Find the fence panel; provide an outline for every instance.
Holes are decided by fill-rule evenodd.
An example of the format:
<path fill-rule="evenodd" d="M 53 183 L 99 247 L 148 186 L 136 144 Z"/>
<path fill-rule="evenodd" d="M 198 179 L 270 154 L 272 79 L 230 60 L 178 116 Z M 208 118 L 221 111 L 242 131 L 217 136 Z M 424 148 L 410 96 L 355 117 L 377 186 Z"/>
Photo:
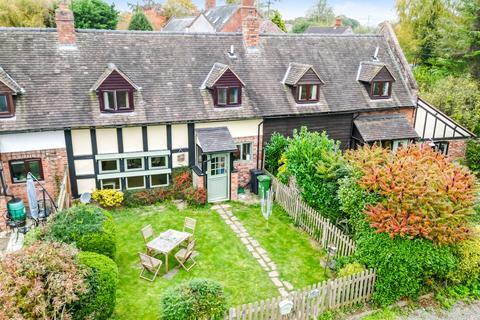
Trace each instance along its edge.
<path fill-rule="evenodd" d="M 304 230 L 314 239 L 320 243 L 322 247 L 326 249 L 328 245 L 333 244 L 337 249 L 336 256 L 347 256 L 353 254 L 356 248 L 355 243 L 352 239 L 328 220 L 302 200 L 300 193 L 296 189 L 286 186 L 277 179 L 267 172 L 272 181 L 272 189 L 275 195 L 275 201 L 280 204 L 298 226 Z"/>
<path fill-rule="evenodd" d="M 375 270 L 371 269 L 354 275 L 346 277 L 319 283 L 291 293 L 286 297 L 280 297 L 269 299 L 232 308 L 227 312 L 224 318 L 226 320 L 255 319 L 253 320 L 282 320 L 291 319 L 299 320 L 316 319 L 325 311 L 353 305 L 359 303 L 368 302 L 373 291 L 375 279 Z M 289 301 L 293 303 L 293 307 L 290 313 L 282 316 L 280 312 L 280 303 L 283 301 Z"/>

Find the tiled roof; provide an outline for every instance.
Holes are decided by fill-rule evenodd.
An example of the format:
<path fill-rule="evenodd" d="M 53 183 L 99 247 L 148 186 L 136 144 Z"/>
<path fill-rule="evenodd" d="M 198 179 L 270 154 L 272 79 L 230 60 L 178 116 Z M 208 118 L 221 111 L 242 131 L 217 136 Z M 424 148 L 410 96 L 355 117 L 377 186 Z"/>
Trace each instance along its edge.
<path fill-rule="evenodd" d="M 351 27 L 347 26 L 342 26 L 336 27 L 338 26 L 328 27 L 315 26 L 311 26 L 306 29 L 304 33 L 311 34 L 317 34 L 332 35 L 349 34 L 353 34 Z"/>
<path fill-rule="evenodd" d="M 15 94 L 24 92 L 24 89 L 17 84 L 1 66 L 0 69 L 0 81 L 3 83 L 12 90 Z"/>
<path fill-rule="evenodd" d="M 205 34 L 192 33 L 180 34 L 157 32 L 123 31 L 101 31 L 83 30 L 77 31 L 77 50 L 59 50 L 57 32 L 52 29 L 0 29 L 0 65 L 25 89 L 25 93 L 16 97 L 16 117 L 6 120 L 0 120 L 0 131 L 59 129 L 67 127 L 81 127 L 148 124 L 175 122 L 225 120 L 308 114 L 367 111 L 416 105 L 384 37 L 379 35 L 326 36 L 281 34 L 277 35 L 260 35 L 258 49 L 254 55 L 246 51 L 242 35 L 229 33 Z M 135 112 L 119 114 L 104 114 L 100 112 L 98 100 L 91 88 L 105 71 L 105 66 L 111 62 L 143 90 L 135 93 Z M 215 62 L 228 65 L 245 84 L 241 107 L 220 109 L 215 107 L 212 94 L 201 87 Z M 325 84 L 321 88 L 321 101 L 314 105 L 297 105 L 291 93 L 282 82 L 291 62 L 311 65 L 318 72 Z M 361 61 L 369 60 L 377 47 L 379 60 L 391 66 L 390 70 L 398 81 L 393 85 L 391 99 L 371 100 L 363 84 L 357 80 L 358 69 Z M 235 50 L 235 58 L 230 58 L 228 53 L 232 45 Z"/>
<path fill-rule="evenodd" d="M 353 121 L 362 138 L 366 142 L 389 140 L 407 139 L 410 138 L 418 138 L 418 135 L 409 121 L 403 114 L 391 114 L 387 115 L 378 115 L 360 116 Z"/>
<path fill-rule="evenodd" d="M 106 68 L 102 75 L 99 78 L 92 87 L 90 91 L 94 91 L 98 89 L 105 80 L 111 73 L 115 71 L 119 73 L 126 81 L 130 83 L 135 90 L 141 90 L 141 87 L 137 86 L 132 80 L 112 63 L 108 63 Z"/>
<path fill-rule="evenodd" d="M 235 4 L 233 5 L 229 5 L 217 6 L 205 11 L 204 15 L 212 24 L 217 32 L 221 31 L 225 25 L 240 7 L 240 5 Z"/>
<path fill-rule="evenodd" d="M 163 28 L 163 31 L 176 32 L 183 32 L 193 23 L 196 18 L 197 17 L 187 17 L 185 18 L 171 18 Z"/>
<path fill-rule="evenodd" d="M 392 73 L 388 67 L 385 63 L 378 62 L 362 61 L 360 64 L 358 74 L 358 80 L 363 82 L 367 82 L 370 83 L 380 71 L 384 68 L 386 68 L 392 75 Z"/>
<path fill-rule="evenodd" d="M 227 127 L 216 127 L 210 128 L 197 129 L 196 132 L 199 145 L 204 153 L 210 153 L 226 151 L 233 151 L 237 150 L 236 145 Z"/>
<path fill-rule="evenodd" d="M 323 83 L 319 75 L 315 70 L 312 65 L 296 63 L 290 63 L 289 68 L 288 68 L 283 82 L 288 85 L 296 85 L 303 76 L 310 70 L 311 70 L 318 76 L 319 80 Z"/>

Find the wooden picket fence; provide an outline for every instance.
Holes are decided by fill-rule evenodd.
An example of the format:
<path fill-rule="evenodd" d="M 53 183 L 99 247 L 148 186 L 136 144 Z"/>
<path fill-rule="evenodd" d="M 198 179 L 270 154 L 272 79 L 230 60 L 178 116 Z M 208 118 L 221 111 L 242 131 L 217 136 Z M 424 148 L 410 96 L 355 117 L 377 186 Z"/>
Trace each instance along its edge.
<path fill-rule="evenodd" d="M 68 190 L 69 185 L 68 174 L 68 167 L 65 167 L 64 174 L 62 179 L 58 196 L 56 206 L 57 204 L 57 210 L 60 211 L 64 209 L 69 207 L 70 201 Z"/>
<path fill-rule="evenodd" d="M 336 257 L 344 256 L 348 256 L 354 253 L 356 249 L 355 243 L 350 237 L 315 210 L 305 203 L 301 198 L 301 196 L 297 190 L 282 183 L 268 172 L 267 174 L 272 178 L 272 187 L 275 197 L 275 201 L 281 205 L 294 221 L 298 225 L 304 230 L 313 238 L 320 243 L 323 248 L 333 244 L 337 248 Z"/>
<path fill-rule="evenodd" d="M 244 305 L 230 309 L 223 319 L 228 320 L 234 320 L 247 319 L 262 320 L 293 319 L 297 320 L 316 319 L 325 311 L 354 305 L 358 303 L 368 302 L 373 292 L 376 277 L 375 270 L 371 269 L 354 275 L 327 281 L 319 283 L 291 293 L 285 297 L 278 297 Z M 282 316 L 280 313 L 280 303 L 287 300 L 292 302 L 293 306 L 290 313 Z"/>

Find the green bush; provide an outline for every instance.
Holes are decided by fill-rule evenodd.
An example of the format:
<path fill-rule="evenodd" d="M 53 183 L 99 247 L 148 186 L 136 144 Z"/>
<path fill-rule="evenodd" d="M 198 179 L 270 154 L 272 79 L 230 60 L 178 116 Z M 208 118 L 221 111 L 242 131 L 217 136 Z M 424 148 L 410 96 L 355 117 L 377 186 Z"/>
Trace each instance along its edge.
<path fill-rule="evenodd" d="M 346 277 L 348 276 L 357 274 L 362 272 L 366 270 L 364 265 L 361 264 L 357 262 L 355 262 L 347 264 L 340 269 L 337 274 L 337 277 Z"/>
<path fill-rule="evenodd" d="M 340 148 L 340 142 L 329 139 L 326 133 L 313 132 L 309 132 L 306 127 L 302 127 L 300 131 L 294 131 L 293 137 L 289 140 L 289 144 L 285 152 L 287 173 L 295 177 L 297 184 L 301 191 L 302 198 L 311 206 L 320 211 L 320 213 L 331 220 L 335 223 L 338 218 L 344 217 L 340 209 L 340 204 L 337 196 L 338 184 L 338 179 L 344 176 L 346 173 L 344 162 Z"/>
<path fill-rule="evenodd" d="M 448 280 L 456 284 L 464 284 L 469 282 L 473 280 L 478 280 L 480 277 L 480 237 L 477 229 L 477 234 L 473 237 L 458 244 L 455 252 L 458 259 L 458 264 L 457 268 L 448 275 Z"/>
<path fill-rule="evenodd" d="M 285 150 L 288 145 L 288 139 L 280 134 L 275 132 L 271 137 L 270 141 L 268 143 L 265 148 L 265 167 L 268 171 L 274 175 L 276 175 L 279 167 L 279 162 Z"/>
<path fill-rule="evenodd" d="M 396 237 L 392 239 L 385 233 L 377 233 L 372 229 L 362 231 L 357 240 L 357 249 L 355 256 L 359 262 L 370 268 L 375 268 L 377 276 L 373 300 L 382 306 L 386 306 L 395 302 L 404 297 L 417 297 L 423 288 L 445 279 L 447 275 L 456 268 L 456 259 L 452 249 L 447 246 L 436 246 L 431 241 L 423 239 L 411 239 Z"/>
<path fill-rule="evenodd" d="M 127 207 L 132 208 L 151 205 L 162 202 L 172 197 L 172 193 L 170 189 L 164 188 L 154 188 L 152 189 L 134 190 L 126 191 L 124 194 L 124 206 Z"/>
<path fill-rule="evenodd" d="M 465 156 L 466 163 L 467 165 L 477 176 L 480 175 L 480 141 L 476 140 L 469 140 L 467 143 L 466 151 Z"/>
<path fill-rule="evenodd" d="M 114 261 L 106 256 L 92 252 L 79 252 L 78 259 L 80 264 L 87 268 L 87 275 L 85 280 L 87 284 L 88 291 L 80 297 L 80 298 L 74 305 L 73 309 L 74 319 L 91 319 L 102 320 L 109 319 L 113 312 L 115 307 L 116 297 L 116 293 L 118 278 L 118 268 Z"/>
<path fill-rule="evenodd" d="M 111 215 L 106 211 L 94 205 L 77 205 L 52 217 L 44 231 L 44 233 L 40 238 L 46 240 L 58 241 L 70 244 L 75 244 L 80 250 L 94 252 L 105 255 L 113 259 L 116 253 L 115 232 L 115 226 Z"/>
<path fill-rule="evenodd" d="M 222 319 L 227 309 L 225 296 L 221 285 L 215 281 L 206 279 L 195 279 L 188 282 L 168 289 L 161 298 L 161 320 L 185 320 L 208 319 Z"/>

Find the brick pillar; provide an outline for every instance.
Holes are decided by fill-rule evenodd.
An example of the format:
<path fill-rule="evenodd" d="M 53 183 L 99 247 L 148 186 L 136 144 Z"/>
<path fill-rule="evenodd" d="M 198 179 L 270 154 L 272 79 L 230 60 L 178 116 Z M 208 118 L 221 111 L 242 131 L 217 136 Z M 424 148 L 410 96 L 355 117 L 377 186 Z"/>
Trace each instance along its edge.
<path fill-rule="evenodd" d="M 235 171 L 231 173 L 231 195 L 230 200 L 232 200 L 234 201 L 238 199 L 238 172 Z"/>
<path fill-rule="evenodd" d="M 247 17 L 242 21 L 242 30 L 244 43 L 247 49 L 256 49 L 258 45 L 259 41 L 260 23 L 258 17 L 254 15 L 255 13 L 253 8 L 249 13 Z"/>
<path fill-rule="evenodd" d="M 208 10 L 216 7 L 216 0 L 205 0 L 205 10 Z"/>
<path fill-rule="evenodd" d="M 76 44 L 76 38 L 74 26 L 74 19 L 73 12 L 69 9 L 70 1 L 68 0 L 61 0 L 55 16 L 58 36 L 58 40 L 60 45 L 73 46 Z"/>

